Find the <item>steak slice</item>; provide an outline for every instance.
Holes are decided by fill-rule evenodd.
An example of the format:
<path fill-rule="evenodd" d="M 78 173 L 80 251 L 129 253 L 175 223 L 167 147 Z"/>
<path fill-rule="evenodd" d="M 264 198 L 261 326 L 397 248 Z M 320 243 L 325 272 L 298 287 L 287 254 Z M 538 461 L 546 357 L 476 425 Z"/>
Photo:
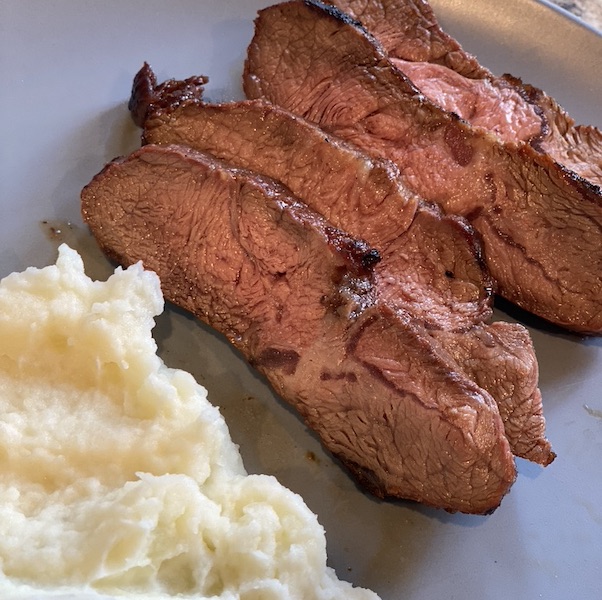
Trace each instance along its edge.
<path fill-rule="evenodd" d="M 326 445 L 373 494 L 411 499 L 451 511 L 485 513 L 495 509 L 515 479 L 515 467 L 499 413 L 491 397 L 472 382 L 451 371 L 432 348 L 430 339 L 408 320 L 375 302 L 372 266 L 378 253 L 337 229 L 290 195 L 289 190 L 261 175 L 227 166 L 213 157 L 175 146 L 163 147 L 149 145 L 109 165 L 82 190 L 82 215 L 105 252 L 125 266 L 140 260 L 159 274 L 166 297 L 222 332 L 267 379 L 280 396 L 295 408 Z"/>
<path fill-rule="evenodd" d="M 547 153 L 556 161 L 598 186 L 602 185 L 602 132 L 595 127 L 579 125 L 551 98 L 543 91 L 508 74 L 498 77 L 477 62 L 477 58 L 465 51 L 458 42 L 442 30 L 430 5 L 424 0 L 326 0 L 326 4 L 332 4 L 360 21 L 381 44 L 391 60 L 430 100 L 475 125 L 482 126 L 494 132 L 504 141 L 528 142 L 542 152 Z"/>
<path fill-rule="evenodd" d="M 164 145 L 177 144 L 212 154 L 235 165 L 264 174 L 285 184 L 294 194 L 338 227 L 378 248 L 382 258 L 376 269 L 382 273 L 380 291 L 428 327 L 462 330 L 491 317 L 492 282 L 482 260 L 480 243 L 472 228 L 466 221 L 455 216 L 444 216 L 436 206 L 423 201 L 405 188 L 395 165 L 389 161 L 372 157 L 282 108 L 260 100 L 210 105 L 202 101 L 202 84 L 196 93 L 182 94 L 179 90 L 189 90 L 191 79 L 179 82 L 173 80 L 157 85 L 154 72 L 145 64 L 135 77 L 130 106 L 147 107 L 143 121 L 134 117 L 143 128 L 143 142 Z"/>
<path fill-rule="evenodd" d="M 178 144 L 209 153 L 238 166 L 260 172 L 285 184 L 298 197 L 338 227 L 357 237 L 363 237 L 380 252 L 382 259 L 375 267 L 376 291 L 381 302 L 406 312 L 439 343 L 439 353 L 446 356 L 452 368 L 471 378 L 492 395 L 498 405 L 512 450 L 518 456 L 547 465 L 555 457 L 545 436 L 545 422 L 538 385 L 538 368 L 530 336 L 522 325 L 499 322 L 493 325 L 482 322 L 490 313 L 488 300 L 490 281 L 482 266 L 479 247 L 470 228 L 461 218 L 442 216 L 439 210 L 417 199 L 405 190 L 393 165 L 365 154 L 288 111 L 261 100 L 212 104 L 201 101 L 202 89 L 183 100 L 179 88 L 187 89 L 189 80 L 158 85 L 150 66 L 144 65 L 135 78 L 131 106 L 147 106 L 141 123 L 145 142 L 163 145 Z"/>
<path fill-rule="evenodd" d="M 517 456 L 545 465 L 552 462 L 555 456 L 545 435 L 545 424 L 541 393 L 538 387 L 539 372 L 530 335 L 525 328 L 501 321 L 497 321 L 490 324 L 473 328 L 469 335 L 459 335 L 443 330 L 429 332 L 455 361 L 461 371 L 465 373 L 478 385 L 492 394 L 498 406 L 513 453 Z"/>
<path fill-rule="evenodd" d="M 391 64 L 382 48 L 358 23 L 335 8 L 310 0 L 280 4 L 260 11 L 245 65 L 244 82 L 246 94 L 252 98 L 263 97 L 321 125 L 324 129 L 398 165 L 408 186 L 424 197 L 441 205 L 446 212 L 465 216 L 482 235 L 486 262 L 502 296 L 548 321 L 579 332 L 600 334 L 602 327 L 602 206 L 600 190 L 527 145 L 505 144 L 482 128 L 473 128 L 458 117 L 429 102 L 403 74 Z"/>

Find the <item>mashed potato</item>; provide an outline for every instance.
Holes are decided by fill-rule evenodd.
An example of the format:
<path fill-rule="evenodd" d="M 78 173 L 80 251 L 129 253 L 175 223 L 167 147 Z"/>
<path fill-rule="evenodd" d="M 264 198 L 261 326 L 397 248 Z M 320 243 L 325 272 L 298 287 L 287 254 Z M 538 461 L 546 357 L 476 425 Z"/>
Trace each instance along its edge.
<path fill-rule="evenodd" d="M 62 245 L 56 265 L 10 275 L 0 282 L 0 598 L 129 598 L 164 599 L 177 594 L 192 598 L 267 600 L 279 598 L 311 599 L 376 598 L 374 594 L 338 580 L 326 563 L 324 530 L 301 499 L 269 476 L 247 475 L 223 418 L 190 374 L 169 368 L 158 358 L 151 330 L 164 305 L 157 276 L 138 265 L 116 272 L 105 282 L 92 281 L 84 274 L 82 260 L 74 250 Z"/>

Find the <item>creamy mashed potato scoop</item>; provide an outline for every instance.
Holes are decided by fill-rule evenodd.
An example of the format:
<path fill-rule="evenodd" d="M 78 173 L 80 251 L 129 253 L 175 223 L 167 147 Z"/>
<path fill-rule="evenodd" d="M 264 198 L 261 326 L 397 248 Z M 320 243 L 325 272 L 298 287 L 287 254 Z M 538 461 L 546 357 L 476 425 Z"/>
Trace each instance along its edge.
<path fill-rule="evenodd" d="M 0 282 L 0 598 L 127 598 L 166 599 L 180 593 L 187 598 L 252 599 L 376 599 L 376 594 L 340 581 L 327 565 L 324 530 L 301 499 L 270 476 L 246 474 L 236 445 L 232 442 L 224 418 L 207 400 L 207 392 L 188 373 L 167 367 L 157 355 L 151 332 L 155 318 L 164 308 L 158 277 L 138 264 L 124 270 L 119 268 L 105 283 L 87 278 L 79 254 L 62 244 L 56 265 L 11 274 Z"/>

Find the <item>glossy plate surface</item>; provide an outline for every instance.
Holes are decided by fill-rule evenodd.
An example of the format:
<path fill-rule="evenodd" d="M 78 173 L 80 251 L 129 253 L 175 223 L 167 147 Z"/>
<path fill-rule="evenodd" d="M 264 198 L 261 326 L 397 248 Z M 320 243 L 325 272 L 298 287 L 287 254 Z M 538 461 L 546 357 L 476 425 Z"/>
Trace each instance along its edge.
<path fill-rule="evenodd" d="M 377 591 L 384 599 L 426 600 L 447 599 L 588 599 L 600 598 L 602 557 L 602 341 L 549 332 L 534 324 L 531 329 L 539 359 L 548 433 L 559 458 L 545 470 L 519 460 L 519 477 L 512 491 L 493 515 L 486 517 L 452 515 L 401 502 L 379 502 L 359 491 L 292 411 L 282 404 L 221 338 L 178 311 L 170 309 L 159 320 L 155 333 L 164 359 L 170 366 L 188 369 L 209 389 L 210 399 L 221 407 L 250 471 L 275 474 L 285 485 L 301 493 L 326 528 L 330 561 L 340 577 Z M 0 5 L 0 275 L 53 262 L 58 241 L 66 241 L 83 253 L 90 275 L 104 278 L 110 269 L 80 222 L 79 191 L 109 159 L 138 147 L 138 134 L 126 110 L 132 77 L 144 60 L 152 64 L 160 80 L 203 73 L 209 76 L 208 98 L 216 100 L 241 98 L 240 73 L 256 10 L 270 3 L 265 0 L 127 0 L 53 0 L 4 0 Z M 432 0 L 443 27 L 496 73 L 509 72 L 547 90 L 579 121 L 602 126 L 602 36 L 535 0 Z"/>

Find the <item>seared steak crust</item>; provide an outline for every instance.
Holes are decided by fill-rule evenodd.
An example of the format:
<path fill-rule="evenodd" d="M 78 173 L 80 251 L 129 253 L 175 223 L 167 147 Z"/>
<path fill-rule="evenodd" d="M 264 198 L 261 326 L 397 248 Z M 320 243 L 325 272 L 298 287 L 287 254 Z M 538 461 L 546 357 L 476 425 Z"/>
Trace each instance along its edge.
<path fill-rule="evenodd" d="M 82 215 L 106 253 L 126 266 L 139 260 L 159 274 L 166 297 L 222 332 L 267 378 L 277 392 L 297 409 L 311 428 L 319 434 L 325 446 L 343 461 L 375 494 L 412 499 L 452 511 L 482 513 L 494 510 L 515 479 L 515 467 L 498 409 L 491 397 L 473 382 L 451 371 L 433 348 L 431 339 L 409 320 L 379 304 L 374 289 L 373 266 L 378 257 L 372 248 L 340 231 L 290 195 L 286 188 L 255 173 L 229 167 L 215 158 L 175 146 L 163 147 L 148 145 L 127 158 L 110 163 L 82 192 Z"/>
<path fill-rule="evenodd" d="M 244 77 L 245 91 L 250 98 L 263 97 L 317 123 L 327 130 L 381 157 L 389 158 L 399 166 L 407 185 L 422 196 L 441 205 L 446 212 L 466 216 L 483 237 L 487 264 L 498 285 L 499 293 L 516 304 L 560 326 L 586 333 L 602 332 L 602 203 L 600 190 L 527 144 L 503 144 L 497 137 L 480 128 L 473 128 L 459 117 L 431 103 L 390 61 L 375 39 L 356 22 L 333 7 L 309 0 L 280 4 L 259 12 L 254 38 L 249 48 Z"/>
<path fill-rule="evenodd" d="M 145 142 L 164 145 L 179 144 L 212 154 L 237 166 L 263 173 L 284 183 L 296 195 L 335 225 L 355 236 L 363 237 L 378 250 L 383 259 L 375 265 L 376 289 L 380 301 L 405 312 L 437 341 L 440 355 L 450 364 L 450 368 L 468 376 L 490 393 L 498 405 L 512 450 L 517 455 L 546 465 L 555 457 L 545 436 L 545 423 L 538 386 L 537 363 L 528 331 L 520 325 L 500 322 L 490 325 L 483 322 L 489 315 L 489 278 L 482 268 L 479 246 L 470 226 L 461 218 L 443 216 L 438 209 L 419 200 L 402 186 L 397 169 L 391 163 L 370 157 L 288 111 L 260 100 L 209 105 L 201 100 L 202 90 L 183 100 L 176 81 L 158 86 L 149 65 L 145 65 L 135 78 L 131 104 L 142 106 L 141 89 L 149 104 L 142 130 Z M 188 79 L 180 85 L 187 88 Z"/>

